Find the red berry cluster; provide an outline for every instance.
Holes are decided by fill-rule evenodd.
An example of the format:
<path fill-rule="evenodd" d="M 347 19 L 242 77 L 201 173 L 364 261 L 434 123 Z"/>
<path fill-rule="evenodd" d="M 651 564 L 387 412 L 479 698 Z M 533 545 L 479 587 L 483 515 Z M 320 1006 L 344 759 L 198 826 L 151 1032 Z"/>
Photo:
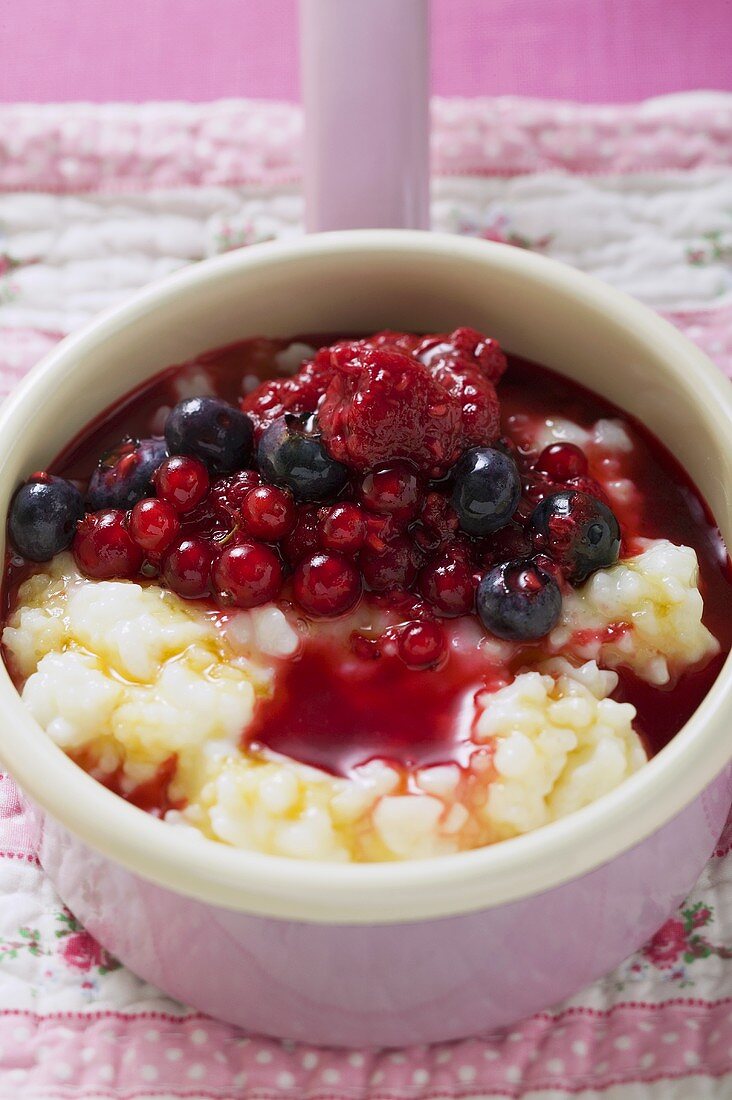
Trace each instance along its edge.
<path fill-rule="evenodd" d="M 294 377 L 266 382 L 243 400 L 242 408 L 252 418 L 259 432 L 285 413 L 317 412 L 323 439 L 331 456 L 362 473 L 387 461 L 405 459 L 426 476 L 443 476 L 468 446 L 491 443 L 499 433 L 499 403 L 494 387 L 506 369 L 506 359 L 498 344 L 472 329 L 462 328 L 450 334 L 423 336 L 385 331 L 363 340 L 341 342 L 320 349 L 313 360 Z"/>
<path fill-rule="evenodd" d="M 251 470 L 212 482 L 205 464 L 192 456 L 175 455 L 165 459 L 152 477 L 156 496 L 142 499 L 128 513 L 112 510 L 88 514 L 79 526 L 72 550 L 83 573 L 98 578 L 146 576 L 160 575 L 166 586 L 187 599 L 203 598 L 214 591 L 222 602 L 250 608 L 277 597 L 283 582 L 282 560 L 269 543 L 277 543 L 290 533 L 295 523 L 296 511 L 292 496 L 282 488 L 261 485 L 257 474 Z"/>
<path fill-rule="evenodd" d="M 72 548 L 81 571 L 95 578 L 159 577 L 168 588 L 188 599 L 213 597 L 220 606 L 253 607 L 281 597 L 292 600 L 309 618 L 333 618 L 354 608 L 365 589 L 400 613 L 403 625 L 376 640 L 356 633 L 351 646 L 363 658 L 381 655 L 385 645 L 411 668 L 435 667 L 443 660 L 447 644 L 438 620 L 472 614 L 477 585 L 484 570 L 503 561 L 528 558 L 535 550 L 526 521 L 539 500 L 560 488 L 580 488 L 602 499 L 602 490 L 589 476 L 585 454 L 569 442 L 548 446 L 531 467 L 498 433 L 498 405 L 494 388 L 506 364 L 498 345 L 465 328 L 448 336 L 422 337 L 393 333 L 325 348 L 293 378 L 265 382 L 241 403 L 260 433 L 284 412 L 317 412 L 319 430 L 331 456 L 348 465 L 351 479 L 335 499 L 321 503 L 298 503 L 288 489 L 266 482 L 254 468 L 219 476 L 195 456 L 176 454 L 165 459 L 153 475 L 154 493 L 125 510 L 89 512 L 80 523 Z M 443 475 L 461 451 L 477 442 L 510 450 L 522 474 L 523 496 L 512 522 L 485 538 L 464 535 L 450 501 L 451 485 Z"/>

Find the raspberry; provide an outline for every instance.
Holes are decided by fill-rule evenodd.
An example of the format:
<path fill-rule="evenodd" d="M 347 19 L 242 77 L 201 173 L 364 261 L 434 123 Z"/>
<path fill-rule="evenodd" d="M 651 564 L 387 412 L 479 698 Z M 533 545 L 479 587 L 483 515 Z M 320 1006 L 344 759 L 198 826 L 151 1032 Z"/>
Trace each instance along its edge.
<path fill-rule="evenodd" d="M 494 385 L 474 367 L 467 367 L 462 370 L 446 365 L 435 368 L 432 374 L 459 405 L 462 415 L 463 449 L 476 445 L 492 443 L 498 435 L 500 428 L 500 409 Z"/>
<path fill-rule="evenodd" d="M 483 377 L 494 384 L 500 380 L 507 367 L 506 357 L 497 341 L 486 337 L 476 330 L 464 327 L 447 334 L 435 334 L 423 336 L 386 330 L 375 335 L 366 342 L 376 347 L 392 347 L 404 352 L 431 368 L 443 365 L 460 369 L 477 367 Z"/>
<path fill-rule="evenodd" d="M 501 378 L 507 367 L 507 360 L 497 341 L 484 336 L 476 330 L 465 327 L 454 330 L 451 334 L 435 335 L 425 338 L 416 350 L 415 355 L 432 368 L 442 365 L 459 371 L 477 369 L 483 378 L 495 385 Z"/>
<path fill-rule="evenodd" d="M 287 412 L 294 413 L 314 412 L 336 369 L 331 361 L 329 348 L 322 348 L 312 361 L 308 362 L 292 377 L 272 379 L 264 382 L 241 401 L 241 409 L 249 415 L 255 426 L 255 436 L 257 440 L 265 429 Z"/>
<path fill-rule="evenodd" d="M 408 334 L 382 333 L 375 338 L 380 346 L 398 348 L 426 366 L 434 378 L 459 402 L 462 414 L 464 445 L 493 443 L 499 429 L 499 406 L 494 387 L 505 371 L 507 364 L 505 356 L 496 341 L 488 339 L 474 329 L 460 328 L 449 334 L 432 335 L 419 339 Z"/>
<path fill-rule="evenodd" d="M 229 517 L 237 515 L 248 492 L 261 484 L 261 478 L 255 470 L 243 470 L 233 475 L 214 481 L 211 487 L 210 494 L 213 506 Z"/>
<path fill-rule="evenodd" d="M 494 386 L 505 369 L 505 357 L 496 343 L 467 327 L 446 335 L 421 337 L 406 333 L 382 332 L 367 340 L 344 342 L 323 348 L 293 377 L 266 381 L 241 401 L 241 407 L 253 421 L 257 438 L 285 413 L 317 413 L 324 442 L 332 457 L 361 472 L 403 458 L 413 463 L 419 472 L 441 477 L 468 445 L 493 443 L 499 431 L 499 408 Z"/>
<path fill-rule="evenodd" d="M 401 458 L 411 462 L 419 472 L 435 477 L 444 472 L 457 460 L 462 449 L 462 417 L 460 404 L 419 363 L 399 352 L 354 343 L 336 346 L 331 353 L 337 369 L 317 413 L 325 445 L 333 457 L 361 472 Z"/>
<path fill-rule="evenodd" d="M 507 368 L 506 358 L 498 343 L 469 328 L 459 328 L 449 334 L 426 337 L 415 351 L 415 356 L 428 366 L 433 376 L 462 404 L 463 428 L 466 446 L 493 442 L 499 431 L 499 404 L 494 388 Z"/>
<path fill-rule="evenodd" d="M 415 359 L 417 349 L 424 343 L 425 337 L 416 334 L 404 333 L 392 330 L 383 330 L 362 341 L 363 344 L 378 348 L 385 348 L 400 351 Z"/>

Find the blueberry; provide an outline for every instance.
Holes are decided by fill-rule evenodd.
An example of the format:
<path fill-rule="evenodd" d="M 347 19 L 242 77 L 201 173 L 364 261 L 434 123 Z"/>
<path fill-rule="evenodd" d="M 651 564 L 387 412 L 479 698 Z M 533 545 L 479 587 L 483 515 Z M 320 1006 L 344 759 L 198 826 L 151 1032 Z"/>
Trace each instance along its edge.
<path fill-rule="evenodd" d="M 126 438 L 116 447 L 102 457 L 89 482 L 86 497 L 86 506 L 91 511 L 114 509 L 127 510 L 143 498 L 154 494 L 151 483 L 153 474 L 168 454 L 166 443 L 160 438 L 137 440 Z"/>
<path fill-rule="evenodd" d="M 32 478 L 17 491 L 11 505 L 9 515 L 9 534 L 15 548 L 24 558 L 34 561 L 48 561 L 57 553 L 69 547 L 75 535 L 77 524 L 84 514 L 84 504 L 82 496 L 77 488 L 65 479 L 50 474 L 39 474 Z"/>
<path fill-rule="evenodd" d="M 613 565 L 618 559 L 621 536 L 618 520 L 608 506 L 593 496 L 578 490 L 563 490 L 547 497 L 537 505 L 530 519 L 530 526 L 536 547 L 560 565 L 567 579 L 574 583 L 580 583 L 593 572 Z"/>
<path fill-rule="evenodd" d="M 228 473 L 248 467 L 253 451 L 254 430 L 252 422 L 247 415 L 222 399 L 211 397 L 191 397 L 178 402 L 168 415 L 165 426 L 165 437 L 171 454 L 191 455 L 203 461 L 211 472 Z"/>
<path fill-rule="evenodd" d="M 260 472 L 267 481 L 290 489 L 295 497 L 300 501 L 324 500 L 335 496 L 346 483 L 348 476 L 347 467 L 330 456 L 325 449 L 318 435 L 313 432 L 312 418 L 287 414 L 272 423 L 261 436 L 258 447 L 257 459 Z"/>
<path fill-rule="evenodd" d="M 521 492 L 521 484 L 518 470 L 512 458 L 503 451 L 487 447 L 474 447 L 464 453 L 453 468 L 454 485 L 451 502 L 458 516 L 461 529 L 472 536 L 484 536 L 496 531 L 508 523 L 517 507 Z"/>
<path fill-rule="evenodd" d="M 513 560 L 496 566 L 483 576 L 477 589 L 476 604 L 478 614 L 484 626 L 492 633 L 503 639 L 521 642 L 537 640 L 550 632 L 556 624 L 561 612 L 562 598 L 557 582 L 534 562 L 527 560 Z"/>

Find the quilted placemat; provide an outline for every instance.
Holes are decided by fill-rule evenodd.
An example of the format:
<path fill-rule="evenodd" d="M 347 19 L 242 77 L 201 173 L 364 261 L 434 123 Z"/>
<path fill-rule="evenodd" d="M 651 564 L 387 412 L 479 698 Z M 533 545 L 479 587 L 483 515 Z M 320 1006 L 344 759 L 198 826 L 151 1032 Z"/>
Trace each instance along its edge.
<path fill-rule="evenodd" d="M 461 1100 L 480 1098 L 606 1097 L 610 1100 L 682 1100 L 732 1097 L 732 819 L 697 887 L 680 910 L 635 957 L 576 998 L 505 1032 L 435 1047 L 376 1052 L 338 1052 L 256 1038 L 182 1008 L 133 976 L 108 955 L 60 904 L 38 864 L 11 778 L 0 778 L 0 1098 L 92 1098 L 195 1097 L 204 1100 Z M 283 104 L 231 101 L 197 106 L 184 104 L 0 106 L 0 391 L 4 393 L 61 337 L 154 278 L 221 251 L 303 231 L 299 159 L 301 120 L 298 108 Z M 697 92 L 620 108 L 505 99 L 436 101 L 433 109 L 434 227 L 531 249 L 565 260 L 627 290 L 663 313 L 732 375 L 732 96 Z"/>

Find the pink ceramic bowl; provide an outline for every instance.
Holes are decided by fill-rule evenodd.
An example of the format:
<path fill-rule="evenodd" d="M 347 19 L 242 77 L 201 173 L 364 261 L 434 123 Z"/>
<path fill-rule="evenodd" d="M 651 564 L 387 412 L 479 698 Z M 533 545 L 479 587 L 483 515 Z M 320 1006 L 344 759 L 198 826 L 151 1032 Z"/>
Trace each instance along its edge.
<path fill-rule="evenodd" d="M 457 855 L 399 864 L 347 865 L 299 862 L 242 851 L 186 835 L 122 801 L 72 763 L 28 716 L 4 669 L 0 673 L 0 753 L 34 809 L 42 863 L 64 900 L 101 943 L 138 974 L 199 1009 L 259 1032 L 316 1043 L 393 1045 L 455 1038 L 497 1027 L 552 1004 L 611 969 L 654 932 L 690 889 L 715 845 L 732 803 L 729 724 L 732 684 L 729 661 L 705 702 L 668 747 L 617 790 L 575 814 L 523 837 Z M 675 453 L 702 491 L 732 546 L 732 395 L 729 385 L 703 355 L 664 322 L 633 300 L 575 271 L 517 249 L 459 238 L 397 231 L 361 231 L 259 246 L 196 265 L 146 290 L 63 343 L 28 377 L 0 413 L 0 510 L 5 514 L 12 490 L 29 471 L 43 466 L 95 414 L 157 370 L 205 349 L 256 334 L 288 335 L 306 331 L 443 330 L 469 324 L 495 335 L 509 350 L 554 367 L 598 391 L 643 420 Z"/>

